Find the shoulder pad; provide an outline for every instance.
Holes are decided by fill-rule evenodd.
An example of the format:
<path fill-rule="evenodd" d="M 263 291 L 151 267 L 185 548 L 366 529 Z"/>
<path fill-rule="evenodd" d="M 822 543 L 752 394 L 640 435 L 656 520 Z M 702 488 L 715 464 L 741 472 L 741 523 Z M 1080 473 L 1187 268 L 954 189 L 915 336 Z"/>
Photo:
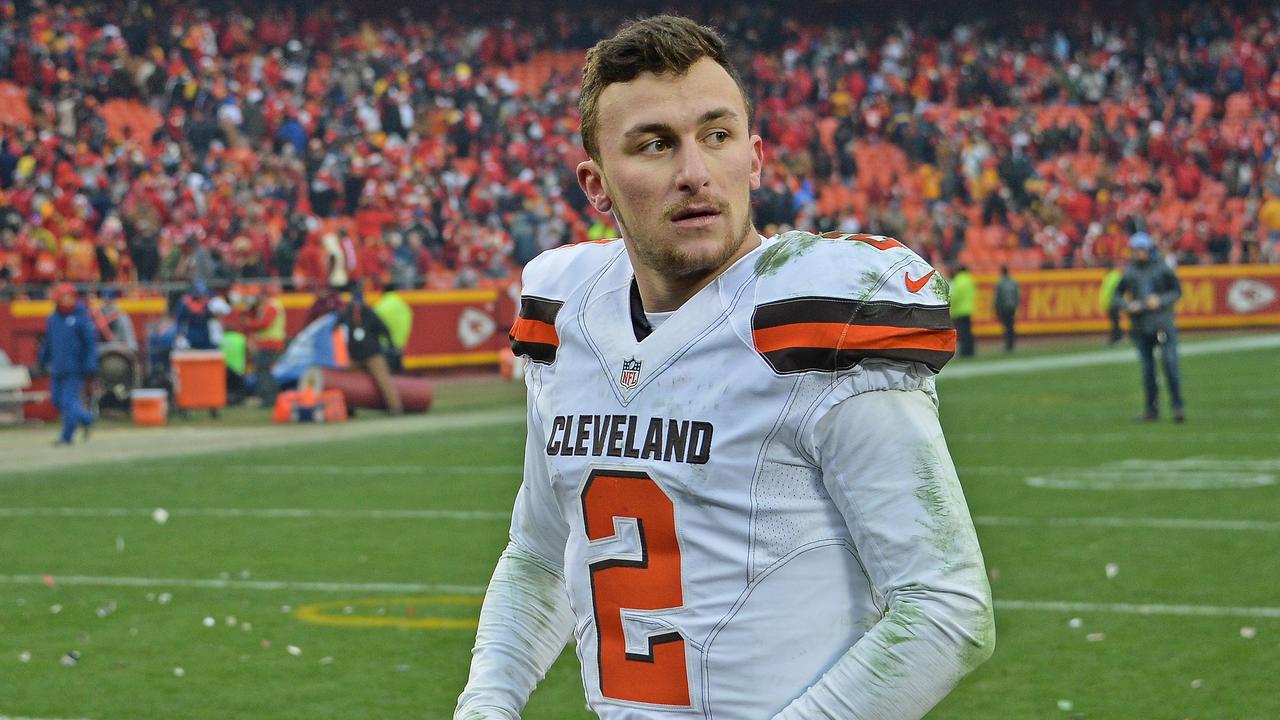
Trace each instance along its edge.
<path fill-rule="evenodd" d="M 794 230 L 780 236 L 774 244 L 763 252 L 756 264 L 756 274 L 759 279 L 757 295 L 758 302 L 812 294 L 863 300 L 875 298 L 920 305 L 946 305 L 949 297 L 948 283 L 927 262 L 897 240 L 886 236 L 832 232 L 820 235 Z"/>
<path fill-rule="evenodd" d="M 563 301 L 577 288 L 589 280 L 619 253 L 625 252 L 621 239 L 587 242 L 558 247 L 541 253 L 530 261 L 523 269 L 521 295 L 529 295 Z"/>
<path fill-rule="evenodd" d="M 868 357 L 922 363 L 937 373 L 955 351 L 955 333 L 949 311 L 947 283 L 930 265 L 898 241 L 888 237 L 862 234 L 793 232 L 785 234 L 763 253 L 756 264 L 757 284 L 751 330 L 755 348 L 778 374 L 847 370 Z"/>
<path fill-rule="evenodd" d="M 535 363 L 548 364 L 553 363 L 559 344 L 559 337 L 555 325 L 560 309 L 577 288 L 592 278 L 625 247 L 619 239 L 584 243 L 562 247 L 541 253 L 526 265 L 522 274 L 521 296 L 518 317 L 509 334 L 513 354 L 526 356 Z"/>

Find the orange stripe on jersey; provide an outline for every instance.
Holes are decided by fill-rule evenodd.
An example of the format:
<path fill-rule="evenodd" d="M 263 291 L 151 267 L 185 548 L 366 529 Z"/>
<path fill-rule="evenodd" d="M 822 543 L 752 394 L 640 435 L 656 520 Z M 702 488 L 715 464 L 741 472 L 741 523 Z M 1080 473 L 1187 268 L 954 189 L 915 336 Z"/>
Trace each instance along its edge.
<path fill-rule="evenodd" d="M 510 332 L 510 336 L 513 341 L 525 343 L 533 343 L 556 346 L 560 345 L 558 334 L 553 324 L 528 318 L 519 318 L 514 324 Z"/>
<path fill-rule="evenodd" d="M 758 328 L 753 331 L 753 339 L 758 351 L 766 353 L 793 348 L 820 348 L 833 350 L 910 349 L 932 350 L 950 352 L 955 349 L 956 339 L 954 330 L 911 327 L 895 327 L 838 323 L 793 323 L 774 327 Z"/>

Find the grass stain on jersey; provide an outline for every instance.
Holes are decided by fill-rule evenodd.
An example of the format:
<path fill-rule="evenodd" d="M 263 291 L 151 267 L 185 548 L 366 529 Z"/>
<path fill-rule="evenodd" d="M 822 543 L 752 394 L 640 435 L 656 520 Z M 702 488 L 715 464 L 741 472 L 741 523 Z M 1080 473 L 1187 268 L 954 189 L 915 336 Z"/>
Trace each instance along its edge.
<path fill-rule="evenodd" d="M 977 629 L 978 635 L 965 644 L 960 656 L 961 669 L 959 675 L 962 676 L 973 670 L 990 658 L 993 653 L 995 645 L 995 628 L 994 617 L 988 608 L 975 610 L 973 626 Z M 989 590 L 986 596 L 990 597 Z"/>
<path fill-rule="evenodd" d="M 975 536 L 967 532 L 963 518 L 957 518 L 949 509 L 959 502 L 963 508 L 963 496 L 950 490 L 952 485 L 937 460 L 938 454 L 931 448 L 919 453 L 913 473 L 922 481 L 915 494 L 929 517 L 928 521 L 916 521 L 930 533 L 926 541 L 941 553 L 941 559 L 946 563 L 942 569 L 949 575 L 963 574 L 969 576 L 964 582 L 970 585 L 980 585 L 985 589 L 984 596 L 990 598 L 989 582 L 981 562 L 975 563 L 967 558 L 980 556 Z M 967 639 L 960 653 L 957 679 L 989 658 L 994 648 L 995 632 L 993 617 L 988 606 L 977 606 L 972 609 L 972 625 L 977 635 Z"/>
<path fill-rule="evenodd" d="M 882 678 L 901 677 L 905 675 L 905 660 L 894 648 L 917 638 L 914 627 L 926 620 L 925 612 L 913 603 L 902 601 L 894 604 L 879 622 L 873 632 L 878 638 L 882 647 L 877 648 L 868 659 L 868 664 Z"/>
<path fill-rule="evenodd" d="M 856 299 L 864 301 L 870 299 L 879 289 L 884 279 L 883 274 L 868 270 L 862 272 L 859 278 L 858 285 L 861 290 Z"/>
<path fill-rule="evenodd" d="M 950 498 L 943 487 L 941 470 L 932 452 L 924 451 L 918 456 L 913 472 L 921 482 L 915 492 L 915 496 L 927 514 L 928 521 L 917 520 L 917 523 L 929 532 L 927 542 L 946 557 L 953 553 L 958 539 L 958 529 L 948 508 Z"/>
<path fill-rule="evenodd" d="M 950 285 L 946 279 L 939 273 L 935 273 L 933 278 L 929 285 L 929 289 L 932 291 L 936 298 L 946 303 L 950 303 Z"/>
<path fill-rule="evenodd" d="M 822 239 L 813 234 L 802 232 L 789 233 L 761 254 L 756 262 L 754 270 L 757 277 L 765 277 L 775 274 L 785 265 L 795 258 L 808 252 Z"/>

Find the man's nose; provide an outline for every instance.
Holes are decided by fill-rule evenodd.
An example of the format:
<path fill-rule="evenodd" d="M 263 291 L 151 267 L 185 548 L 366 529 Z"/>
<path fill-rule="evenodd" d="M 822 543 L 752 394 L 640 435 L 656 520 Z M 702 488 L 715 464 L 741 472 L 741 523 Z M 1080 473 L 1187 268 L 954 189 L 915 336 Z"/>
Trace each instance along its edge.
<path fill-rule="evenodd" d="M 679 164 L 676 180 L 679 191 L 693 195 L 699 193 L 710 181 L 710 173 L 701 147 L 696 143 L 682 143 L 677 158 Z"/>

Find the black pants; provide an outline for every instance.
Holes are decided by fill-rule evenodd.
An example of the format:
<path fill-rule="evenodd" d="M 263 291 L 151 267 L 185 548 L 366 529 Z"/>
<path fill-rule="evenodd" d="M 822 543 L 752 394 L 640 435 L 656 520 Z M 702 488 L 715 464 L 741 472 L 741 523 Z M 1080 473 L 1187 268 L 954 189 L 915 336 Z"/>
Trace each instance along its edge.
<path fill-rule="evenodd" d="M 1016 312 L 1000 312 L 999 319 L 1003 328 L 1003 332 L 1004 348 L 1006 352 L 1011 352 L 1014 348 L 1016 337 L 1015 324 L 1016 316 Z"/>
<path fill-rule="evenodd" d="M 257 349 L 254 354 L 255 395 L 261 399 L 264 407 L 273 407 L 278 390 L 270 368 L 281 355 L 281 351 L 266 349 Z"/>
<path fill-rule="evenodd" d="M 1169 328 L 1159 332 L 1133 333 L 1132 337 L 1140 359 L 1143 380 L 1144 400 L 1144 412 L 1151 417 L 1158 415 L 1158 388 L 1156 374 L 1155 347 L 1161 347 L 1161 362 L 1170 398 L 1170 407 L 1176 413 L 1183 409 L 1183 400 L 1181 391 L 1176 329 Z"/>
<path fill-rule="evenodd" d="M 974 339 L 972 328 L 972 320 L 971 316 L 958 316 L 954 318 L 954 323 L 957 334 L 958 356 L 965 357 L 973 356 L 975 352 Z"/>

